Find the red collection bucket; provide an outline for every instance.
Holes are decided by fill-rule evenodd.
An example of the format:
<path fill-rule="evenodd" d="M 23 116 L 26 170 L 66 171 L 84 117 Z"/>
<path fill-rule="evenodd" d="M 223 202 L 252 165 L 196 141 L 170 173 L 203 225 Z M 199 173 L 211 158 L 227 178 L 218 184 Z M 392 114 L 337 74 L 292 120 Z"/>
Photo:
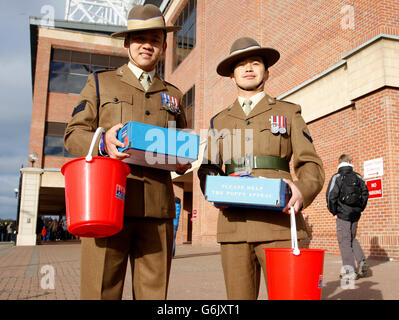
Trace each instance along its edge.
<path fill-rule="evenodd" d="M 299 249 L 298 246 L 295 216 L 294 210 L 291 206 L 291 228 L 292 248 L 262 248 L 265 252 L 266 258 L 267 284 L 269 300 L 321 300 L 324 257 L 325 249 Z"/>
<path fill-rule="evenodd" d="M 99 133 L 104 130 L 100 127 L 93 138 L 88 157 L 73 160 L 65 164 L 60 170 L 65 177 L 65 192 L 67 223 L 67 228 L 70 233 L 78 236 L 95 238 L 111 236 L 121 231 L 123 226 L 124 209 L 127 177 L 130 171 L 129 165 L 119 160 L 105 157 L 91 157 L 92 150 Z"/>
<path fill-rule="evenodd" d="M 293 248 L 264 248 L 266 256 L 267 282 L 268 294 L 269 300 L 321 300 L 324 254 L 324 249 L 300 249 L 299 255 L 293 255 Z"/>

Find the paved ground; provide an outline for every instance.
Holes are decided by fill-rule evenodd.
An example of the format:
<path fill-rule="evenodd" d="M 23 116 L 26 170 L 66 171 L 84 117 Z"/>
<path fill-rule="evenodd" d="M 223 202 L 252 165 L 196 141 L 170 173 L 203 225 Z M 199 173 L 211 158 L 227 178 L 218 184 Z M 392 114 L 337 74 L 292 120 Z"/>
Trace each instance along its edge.
<path fill-rule="evenodd" d="M 55 242 L 51 244 L 35 246 L 17 247 L 10 243 L 0 243 L 0 300 L 70 300 L 79 299 L 79 286 L 80 242 Z M 177 245 L 176 250 L 176 256 L 173 260 L 168 295 L 169 300 L 225 300 L 226 298 L 220 255 L 218 247 L 196 247 L 189 245 Z M 342 289 L 338 276 L 341 266 L 340 256 L 325 254 L 322 298 L 326 300 L 399 300 L 399 262 L 373 259 L 367 259 L 372 269 L 369 277 L 357 280 L 353 289 Z M 125 284 L 123 299 L 132 299 L 129 268 Z M 263 280 L 262 283 L 259 298 L 261 300 L 268 298 Z M 51 277 L 56 281 L 51 283 Z"/>

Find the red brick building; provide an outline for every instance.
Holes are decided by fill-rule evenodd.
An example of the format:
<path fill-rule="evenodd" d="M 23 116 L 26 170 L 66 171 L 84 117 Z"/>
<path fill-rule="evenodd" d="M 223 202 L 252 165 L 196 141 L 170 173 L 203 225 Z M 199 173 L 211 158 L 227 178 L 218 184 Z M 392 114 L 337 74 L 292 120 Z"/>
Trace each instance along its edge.
<path fill-rule="evenodd" d="M 177 85 L 186 95 L 187 113 L 191 124 L 197 133 L 208 128 L 210 118 L 233 102 L 236 92 L 230 79 L 221 77 L 216 72 L 217 63 L 227 55 L 233 41 L 242 36 L 254 37 L 262 46 L 273 47 L 281 53 L 281 60 L 270 69 L 270 77 L 266 84 L 266 92 L 280 99 L 300 104 L 316 148 L 324 163 L 326 174 L 325 186 L 312 205 L 303 212 L 312 236 L 305 243 L 312 248 L 326 248 L 329 252 L 338 253 L 334 219 L 327 210 L 325 196 L 328 180 L 336 172 L 338 156 L 345 152 L 353 156 L 356 171 L 373 179 L 382 179 L 382 198 L 371 198 L 359 224 L 358 237 L 367 255 L 399 259 L 398 161 L 399 79 L 399 2 L 391 0 L 373 1 L 312 0 L 290 1 L 186 0 L 170 0 L 164 12 L 168 23 L 183 25 L 183 31 L 168 35 L 168 47 L 164 64 L 165 79 Z M 41 173 L 39 212 L 40 204 L 53 206 L 54 192 L 60 196 L 63 191 L 61 177 L 56 188 L 46 187 L 46 178 L 56 174 L 49 169 L 58 168 L 69 159 L 59 155 L 46 155 L 46 143 L 57 139 L 48 137 L 62 131 L 61 125 L 53 125 L 48 123 L 67 123 L 78 96 L 73 93 L 48 92 L 53 48 L 90 53 L 112 56 L 124 57 L 122 45 L 109 37 L 112 26 L 104 26 L 95 32 L 86 24 L 77 25 L 59 21 L 53 29 L 31 24 L 31 28 L 37 29 L 37 54 L 32 50 L 35 62 L 34 92 L 30 152 L 35 152 L 39 159 L 34 165 Z M 205 200 L 200 190 L 196 172 L 198 164 L 183 177 L 174 177 L 176 195 L 183 199 L 183 207 L 177 239 L 178 243 L 190 242 L 196 245 L 216 245 L 216 232 L 217 210 Z M 383 171 L 376 174 L 367 166 L 370 162 L 382 163 Z M 79 55 L 70 53 L 70 59 L 85 59 Z M 61 202 L 55 210 L 63 210 Z M 24 196 L 20 205 L 24 206 Z"/>

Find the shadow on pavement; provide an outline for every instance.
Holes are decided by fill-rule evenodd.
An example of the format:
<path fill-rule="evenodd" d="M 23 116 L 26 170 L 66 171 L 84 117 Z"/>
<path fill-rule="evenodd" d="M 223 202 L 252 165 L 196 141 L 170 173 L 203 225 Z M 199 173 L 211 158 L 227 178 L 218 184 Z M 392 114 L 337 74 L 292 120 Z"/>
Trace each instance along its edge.
<path fill-rule="evenodd" d="M 322 291 L 322 299 L 325 300 L 383 300 L 383 296 L 380 290 L 375 289 L 371 288 L 379 283 L 376 282 L 368 281 L 354 283 L 353 289 L 350 289 L 350 285 L 343 282 L 343 286 L 341 289 L 341 280 L 328 282 L 323 288 Z M 340 291 L 334 294 L 334 293 L 338 288 Z M 344 288 L 347 286 L 346 290 Z"/>
<path fill-rule="evenodd" d="M 198 253 L 190 254 L 178 255 L 172 258 L 175 259 L 187 258 L 194 257 L 205 256 L 216 255 L 220 255 L 220 252 L 210 252 L 206 253 Z"/>

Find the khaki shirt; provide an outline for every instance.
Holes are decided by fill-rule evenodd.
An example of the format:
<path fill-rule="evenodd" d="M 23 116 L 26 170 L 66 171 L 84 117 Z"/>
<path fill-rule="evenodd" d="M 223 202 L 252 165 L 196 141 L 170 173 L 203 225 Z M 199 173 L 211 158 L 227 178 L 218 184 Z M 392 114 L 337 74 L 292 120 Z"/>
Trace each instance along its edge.
<path fill-rule="evenodd" d="M 223 168 L 224 163 L 234 157 L 243 157 L 248 150 L 248 146 L 253 145 L 253 156 L 275 156 L 283 158 L 289 161 L 293 158 L 293 166 L 297 179 L 294 183 L 302 193 L 304 208 L 310 205 L 322 188 L 325 177 L 322 162 L 316 152 L 308 129 L 301 115 L 301 109 L 299 105 L 276 100 L 266 95 L 246 117 L 237 99 L 230 107 L 223 110 L 212 119 L 203 163 L 200 168 L 198 174 L 201 180 L 206 179 L 206 173 L 210 171 L 215 172 Z M 219 212 L 217 238 L 218 242 L 238 242 L 245 241 L 249 242 L 283 240 L 290 239 L 290 216 L 279 211 L 267 210 L 258 210 L 242 208 L 229 208 Z M 291 174 L 283 170 L 254 169 L 251 173 L 254 177 L 279 178 L 292 179 Z M 271 116 L 282 116 L 286 118 L 286 133 L 273 134 L 271 130 Z M 298 239 L 307 238 L 307 233 L 304 220 L 301 214 L 296 215 L 298 234 Z"/>
<path fill-rule="evenodd" d="M 87 155 L 95 130 L 100 126 L 107 130 L 119 123 L 125 124 L 130 121 L 134 121 L 162 127 L 168 127 L 168 121 L 176 121 L 176 128 L 187 128 L 186 119 L 184 111 L 183 96 L 180 90 L 155 75 L 153 82 L 146 93 L 139 81 L 128 67 L 125 65 L 113 71 L 98 72 L 98 92 L 96 88 L 96 82 L 93 74 L 89 75 L 88 82 L 81 92 L 78 104 L 67 127 L 64 138 L 65 147 L 70 153 L 82 157 Z M 132 172 L 128 175 L 125 209 L 125 216 L 163 218 L 174 218 L 175 214 L 174 196 L 170 172 L 158 169 L 133 165 L 129 165 Z M 161 92 L 173 97 L 179 101 L 180 114 L 174 113 L 166 109 L 162 103 Z M 98 156 L 98 148 L 94 148 L 93 156 Z M 96 96 L 99 92 L 99 102 Z"/>

